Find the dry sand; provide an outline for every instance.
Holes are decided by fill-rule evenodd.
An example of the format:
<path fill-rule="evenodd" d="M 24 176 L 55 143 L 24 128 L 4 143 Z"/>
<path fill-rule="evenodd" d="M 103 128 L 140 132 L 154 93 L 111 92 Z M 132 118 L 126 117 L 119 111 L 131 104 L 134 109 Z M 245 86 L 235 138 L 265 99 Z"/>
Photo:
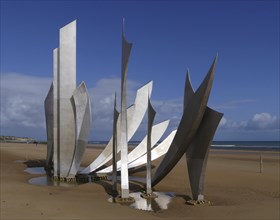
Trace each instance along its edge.
<path fill-rule="evenodd" d="M 110 187 L 110 182 L 87 183 L 81 185 L 68 187 L 56 186 L 42 186 L 29 184 L 29 179 L 42 175 L 25 173 L 26 164 L 15 161 L 22 160 L 44 160 L 47 146 L 28 144 L 1 143 L 1 219 L 98 219 L 157 219 L 161 218 L 172 219 L 279 219 L 279 153 L 262 152 L 264 160 L 264 172 L 259 174 L 259 157 L 260 153 L 256 152 L 224 151 L 211 151 L 208 163 L 205 184 L 205 198 L 214 204 L 210 206 L 193 206 L 187 205 L 186 201 L 191 195 L 186 168 L 186 163 L 184 158 L 180 161 L 169 175 L 154 188 L 158 191 L 176 192 L 176 196 L 172 201 L 168 209 L 160 212 L 150 212 L 133 209 L 129 207 L 108 202 Z M 82 165 L 86 166 L 97 156 L 101 149 L 88 148 Z M 132 176 L 145 176 L 145 169 L 140 169 Z M 135 190 L 139 190 L 138 186 L 133 184 L 131 188 Z M 161 159 L 152 164 L 157 165 Z"/>

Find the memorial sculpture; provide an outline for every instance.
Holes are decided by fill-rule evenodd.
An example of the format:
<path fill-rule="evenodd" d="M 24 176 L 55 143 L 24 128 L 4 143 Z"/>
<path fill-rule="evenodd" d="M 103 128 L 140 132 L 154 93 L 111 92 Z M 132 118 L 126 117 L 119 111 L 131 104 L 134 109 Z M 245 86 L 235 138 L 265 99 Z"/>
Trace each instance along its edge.
<path fill-rule="evenodd" d="M 151 180 L 152 176 L 151 167 L 151 134 L 152 126 L 156 113 L 151 104 L 150 100 L 149 98 L 148 107 L 148 114 L 147 133 L 147 154 L 146 173 L 146 191 L 142 196 L 146 198 L 150 198 L 155 197 L 153 193 L 152 192 Z"/>
<path fill-rule="evenodd" d="M 113 139 L 112 150 L 113 154 L 112 163 L 113 170 L 112 177 L 112 191 L 114 195 L 113 196 L 117 195 L 117 120 L 119 116 L 119 113 L 116 108 L 116 95 L 115 93 L 114 106 L 113 123 Z"/>
<path fill-rule="evenodd" d="M 195 93 L 193 90 L 189 78 L 189 73 L 187 73 L 186 85 L 185 85 L 184 108 L 183 114 L 174 138 L 168 150 L 156 171 L 151 184 L 154 186 L 160 182 L 172 169 L 176 165 L 185 152 L 186 153 L 189 175 L 189 177 L 194 201 L 204 200 L 203 192 L 205 171 L 207 160 L 208 152 L 214 134 L 223 114 L 217 112 L 207 107 L 207 104 L 211 89 L 215 71 L 217 55 L 207 75 Z"/>
<path fill-rule="evenodd" d="M 139 89 L 137 91 L 135 100 L 134 104 L 127 109 L 127 140 L 129 141 L 135 133 L 138 128 L 140 125 L 145 115 L 147 109 L 148 103 L 147 101 L 148 91 L 152 91 L 152 82 L 150 82 L 145 85 Z M 82 174 L 87 174 L 95 171 L 103 165 L 108 162 L 112 159 L 112 149 L 113 139 L 112 137 L 102 152 L 93 162 L 80 172 Z M 117 122 L 117 126 L 119 129 L 120 125 L 120 117 L 118 117 Z M 117 148 L 117 152 L 121 151 L 120 145 L 118 145 Z M 120 133 L 118 133 L 118 138 L 116 139 L 120 140 Z"/>
<path fill-rule="evenodd" d="M 73 22 L 60 29 L 59 48 L 56 48 L 53 53 L 53 63 L 54 67 L 53 72 L 53 81 L 45 101 L 45 107 L 47 134 L 47 138 L 48 142 L 47 147 L 46 169 L 52 171 L 55 178 L 74 178 L 78 171 L 86 148 L 91 122 L 91 106 L 85 83 L 83 81 L 76 89 L 76 21 Z"/>
<path fill-rule="evenodd" d="M 224 114 L 215 111 L 207 106 L 200 125 L 189 147 L 185 153 L 186 158 L 191 189 L 193 196 L 193 201 L 204 201 L 204 180 L 209 150 L 213 138 L 218 125 L 223 115 Z M 189 74 L 188 70 L 185 86 L 184 107 L 185 107 L 190 98 L 194 93 L 191 83 Z"/>
<path fill-rule="evenodd" d="M 127 72 L 129 59 L 132 46 L 132 43 L 128 43 L 124 35 L 124 29 L 122 32 L 122 56 L 121 77 L 121 104 L 120 125 L 120 135 L 121 157 L 121 198 L 126 199 L 130 198 L 129 197 L 129 187 L 128 166 L 128 146 L 127 125 L 127 119 L 126 98 L 126 90 Z"/>
<path fill-rule="evenodd" d="M 115 94 L 113 117 L 113 133 L 112 137 L 100 155 L 84 169 L 79 170 L 85 151 L 91 123 L 91 104 L 84 81 L 76 88 L 76 21 L 73 22 L 60 29 L 59 47 L 53 51 L 53 80 L 45 101 L 45 108 L 47 139 L 46 171 L 58 181 L 75 179 L 77 175 L 88 175 L 92 174 L 105 175 L 112 172 L 112 182 L 113 192 L 117 193 L 117 172 L 120 171 L 121 177 L 121 195 L 117 197 L 119 202 L 133 202 L 129 190 L 129 169 L 146 164 L 146 191 L 143 195 L 144 198 L 155 198 L 151 187 L 158 184 L 173 168 L 184 154 L 186 158 L 190 184 L 194 201 L 204 201 L 204 180 L 209 149 L 217 127 L 223 115 L 207 106 L 215 71 L 217 56 L 214 60 L 208 73 L 198 89 L 194 91 L 190 81 L 189 70 L 187 72 L 184 95 L 184 107 L 182 117 L 177 130 L 173 130 L 162 142 L 156 145 L 166 130 L 169 124 L 169 120 L 153 125 L 155 113 L 150 101 L 152 89 L 152 81 L 137 90 L 134 104 L 127 109 L 126 102 L 126 87 L 128 63 L 132 46 L 125 38 L 123 27 L 122 34 L 121 92 L 121 112 L 117 111 Z M 128 154 L 128 142 L 133 136 L 142 122 L 147 111 L 148 119 L 147 136 Z M 164 156 L 153 177 L 151 170 L 151 161 Z M 112 165 L 101 169 L 101 167 L 112 160 Z M 118 152 L 122 157 L 117 161 Z"/>

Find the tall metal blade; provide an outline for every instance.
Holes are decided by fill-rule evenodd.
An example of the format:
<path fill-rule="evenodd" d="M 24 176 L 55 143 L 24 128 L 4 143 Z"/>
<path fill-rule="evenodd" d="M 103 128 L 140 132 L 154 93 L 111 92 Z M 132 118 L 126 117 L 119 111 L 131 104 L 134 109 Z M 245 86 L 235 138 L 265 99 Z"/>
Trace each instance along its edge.
<path fill-rule="evenodd" d="M 129 198 L 129 187 L 128 166 L 128 157 L 127 159 L 128 151 L 128 147 L 127 126 L 127 119 L 126 98 L 126 87 L 127 71 L 128 63 L 132 46 L 132 44 L 127 42 L 124 36 L 124 32 L 122 32 L 122 65 L 121 72 L 122 70 L 121 85 L 121 116 L 120 132 L 121 160 L 121 197 L 124 198 Z"/>
<path fill-rule="evenodd" d="M 156 114 L 156 112 L 153 108 L 151 104 L 150 100 L 149 98 L 148 105 L 148 114 L 147 139 L 147 157 L 146 174 L 146 192 L 148 195 L 152 193 L 151 180 L 151 135 L 153 122 Z"/>

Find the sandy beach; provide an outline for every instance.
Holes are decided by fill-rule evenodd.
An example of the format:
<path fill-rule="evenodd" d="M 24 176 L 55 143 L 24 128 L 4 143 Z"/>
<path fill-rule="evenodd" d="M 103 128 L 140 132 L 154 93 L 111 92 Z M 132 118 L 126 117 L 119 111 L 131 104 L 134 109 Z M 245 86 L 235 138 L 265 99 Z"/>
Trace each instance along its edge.
<path fill-rule="evenodd" d="M 110 195 L 110 181 L 103 181 L 78 185 L 64 186 L 46 186 L 29 184 L 29 180 L 35 177 L 44 176 L 40 174 L 31 174 L 23 171 L 28 167 L 24 161 L 33 161 L 35 165 L 46 158 L 46 145 L 6 143 L 1 143 L 1 219 L 102 219 L 218 219 L 280 219 L 279 208 L 280 193 L 279 184 L 279 164 L 280 158 L 278 152 L 257 152 L 212 150 L 209 157 L 205 182 L 205 199 L 211 201 L 213 205 L 202 205 L 192 206 L 185 203 L 192 196 L 188 179 L 185 157 L 181 160 L 167 177 L 153 189 L 161 192 L 172 192 L 176 194 L 166 211 L 152 212 L 137 210 L 127 206 L 108 202 Z M 101 152 L 101 148 L 88 148 L 82 166 L 87 166 Z M 138 168 L 131 175 L 141 177 L 145 177 L 145 169 Z M 260 153 L 263 158 L 263 173 L 260 173 Z M 139 185 L 132 183 L 131 190 L 140 190 Z M 156 167 L 162 158 L 152 163 Z"/>

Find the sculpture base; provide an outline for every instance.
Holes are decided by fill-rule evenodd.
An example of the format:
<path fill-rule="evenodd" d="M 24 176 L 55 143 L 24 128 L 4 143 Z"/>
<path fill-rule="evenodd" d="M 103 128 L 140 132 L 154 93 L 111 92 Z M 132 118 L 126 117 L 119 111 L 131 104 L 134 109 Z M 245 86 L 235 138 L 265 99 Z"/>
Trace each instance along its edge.
<path fill-rule="evenodd" d="M 108 177 L 106 176 L 91 176 L 91 181 L 93 182 L 105 180 L 108 180 Z"/>
<path fill-rule="evenodd" d="M 63 182 L 72 183 L 76 183 L 76 177 L 65 177 L 53 176 L 53 180 L 57 182 Z"/>
<path fill-rule="evenodd" d="M 134 203 L 135 201 L 136 200 L 132 197 L 124 198 L 120 197 L 116 197 L 114 198 L 113 199 L 113 200 L 115 203 L 126 204 Z"/>
<path fill-rule="evenodd" d="M 74 183 L 84 183 L 100 181 L 104 180 L 108 180 L 107 176 L 96 176 L 84 175 L 78 174 L 77 176 L 73 177 L 65 177 L 53 176 L 53 180 L 57 182 L 61 182 Z"/>
<path fill-rule="evenodd" d="M 192 206 L 199 205 L 211 205 L 213 204 L 209 201 L 205 200 L 188 200 L 186 203 L 189 205 L 194 205 Z"/>
<path fill-rule="evenodd" d="M 158 197 L 159 196 L 154 193 L 149 193 L 143 192 L 143 194 L 142 192 L 140 196 L 145 199 L 154 199 Z"/>

